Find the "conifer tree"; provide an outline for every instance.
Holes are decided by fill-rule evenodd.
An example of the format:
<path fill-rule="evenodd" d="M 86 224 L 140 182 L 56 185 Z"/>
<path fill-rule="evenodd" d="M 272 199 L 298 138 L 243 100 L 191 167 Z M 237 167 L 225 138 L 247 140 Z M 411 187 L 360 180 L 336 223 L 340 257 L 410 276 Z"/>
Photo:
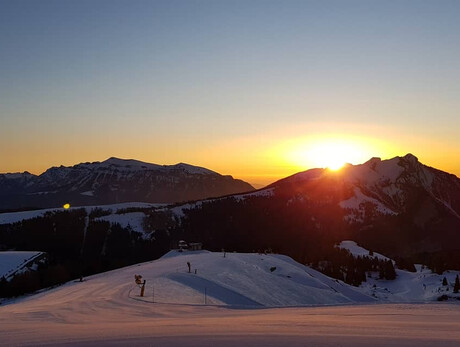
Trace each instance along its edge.
<path fill-rule="evenodd" d="M 457 274 L 455 281 L 454 290 L 453 292 L 455 293 L 459 293 L 460 289 L 460 282 L 459 277 Z"/>
<path fill-rule="evenodd" d="M 394 280 L 396 277 L 396 273 L 393 264 L 391 260 L 387 260 L 385 264 L 385 272 L 384 270 L 385 279 L 390 280 Z"/>
<path fill-rule="evenodd" d="M 443 286 L 447 286 L 448 284 L 446 277 L 444 277 L 442 283 Z"/>

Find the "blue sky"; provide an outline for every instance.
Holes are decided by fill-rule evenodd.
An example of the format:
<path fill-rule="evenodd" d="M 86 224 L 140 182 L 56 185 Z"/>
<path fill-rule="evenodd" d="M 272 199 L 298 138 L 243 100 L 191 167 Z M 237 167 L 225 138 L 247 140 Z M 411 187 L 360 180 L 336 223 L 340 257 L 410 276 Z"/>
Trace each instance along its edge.
<path fill-rule="evenodd" d="M 273 176 L 301 167 L 277 160 L 263 150 L 293 138 L 306 138 L 319 132 L 358 136 L 376 136 L 395 144 L 394 152 L 377 148 L 375 155 L 415 153 L 429 164 L 460 173 L 460 165 L 451 163 L 460 153 L 460 97 L 460 2 L 456 1 L 0 1 L 0 148 L 0 172 L 29 170 L 38 173 L 50 166 L 105 159 L 111 156 L 129 157 L 159 163 L 189 162 L 230 174 L 251 177 L 265 174 Z"/>

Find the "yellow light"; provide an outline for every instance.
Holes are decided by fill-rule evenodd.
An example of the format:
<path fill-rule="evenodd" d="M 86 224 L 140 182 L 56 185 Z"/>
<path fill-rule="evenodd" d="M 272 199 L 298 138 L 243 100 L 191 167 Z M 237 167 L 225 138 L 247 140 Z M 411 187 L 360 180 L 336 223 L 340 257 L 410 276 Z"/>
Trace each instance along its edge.
<path fill-rule="evenodd" d="M 68 203 L 67 203 L 63 205 L 64 210 L 65 209 L 69 209 L 70 208 L 70 204 Z"/>
<path fill-rule="evenodd" d="M 360 150 L 351 144 L 350 143 L 332 142 L 326 142 L 324 143 L 319 143 L 315 144 L 310 148 L 306 151 L 305 156 L 317 167 L 323 167 L 328 168 L 331 170 L 338 170 L 347 162 L 353 161 L 356 156 L 360 156 Z"/>
<path fill-rule="evenodd" d="M 283 151 L 286 161 L 300 168 L 327 168 L 334 171 L 343 167 L 346 163 L 357 164 L 363 163 L 373 156 L 377 156 L 378 152 L 371 140 L 363 138 L 354 138 L 350 137 L 329 135 L 330 136 L 318 136 L 313 138 L 303 139 L 297 139 L 289 143 Z"/>

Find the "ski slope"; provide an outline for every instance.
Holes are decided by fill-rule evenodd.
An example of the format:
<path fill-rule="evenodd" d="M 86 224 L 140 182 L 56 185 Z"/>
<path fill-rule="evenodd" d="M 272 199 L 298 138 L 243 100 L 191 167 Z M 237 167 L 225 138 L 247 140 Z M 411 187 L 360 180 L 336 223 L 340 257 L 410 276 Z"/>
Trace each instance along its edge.
<path fill-rule="evenodd" d="M 68 283 L 60 287 L 23 300 L 60 302 L 65 299 L 73 303 L 75 292 L 79 295 L 97 300 L 97 294 L 91 289 L 110 285 L 110 293 L 120 301 L 140 300 L 158 303 L 192 305 L 212 305 L 255 308 L 315 305 L 327 305 L 375 302 L 375 299 L 340 281 L 330 278 L 283 255 L 248 253 L 227 253 L 225 257 L 220 253 L 201 251 L 185 252 L 171 251 L 161 259 L 92 276 L 84 283 Z M 139 298 L 140 289 L 134 283 L 134 274 L 141 274 L 146 282 L 145 297 Z M 187 263 L 191 263 L 191 273 L 189 273 Z"/>
<path fill-rule="evenodd" d="M 59 287 L 30 296 L 4 302 L 0 306 L 0 334 L 4 345 L 63 345 L 84 346 L 88 345 L 205 346 L 263 345 L 268 346 L 324 346 L 328 345 L 361 346 L 413 345 L 424 346 L 438 345 L 455 346 L 460 343 L 460 306 L 452 304 L 416 305 L 375 305 L 373 299 L 342 283 L 338 282 L 297 263 L 288 257 L 277 255 L 243 254 L 229 253 L 224 258 L 222 253 L 200 252 L 171 252 L 159 260 L 136 265 L 89 277 L 83 282 L 70 282 Z M 145 297 L 139 297 L 140 289 L 134 282 L 134 274 L 141 274 L 146 281 Z M 188 273 L 187 261 L 191 266 L 192 273 Z"/>
<path fill-rule="evenodd" d="M 142 274 L 147 282 L 148 293 L 151 285 L 155 291 L 155 300 L 159 302 L 197 304 L 203 303 L 205 289 L 206 291 L 206 302 L 210 304 L 244 307 L 269 307 L 309 305 L 325 305 L 364 302 L 373 302 L 374 299 L 337 280 L 328 277 L 319 272 L 298 263 L 286 256 L 273 254 L 241 253 L 227 253 L 224 258 L 223 253 L 214 253 L 205 251 L 197 252 L 183 252 L 171 251 L 159 261 L 152 263 L 152 268 L 144 268 Z M 188 273 L 187 261 L 191 264 L 191 273 Z M 181 296 L 182 291 L 187 294 Z"/>

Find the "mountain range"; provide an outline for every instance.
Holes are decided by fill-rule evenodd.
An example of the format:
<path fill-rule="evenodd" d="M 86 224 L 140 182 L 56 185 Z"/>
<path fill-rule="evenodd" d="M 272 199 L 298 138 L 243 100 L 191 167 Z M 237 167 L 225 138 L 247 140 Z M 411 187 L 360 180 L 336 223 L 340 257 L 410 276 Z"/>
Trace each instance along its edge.
<path fill-rule="evenodd" d="M 134 160 L 127 160 L 115 158 L 111 158 L 102 162 L 83 163 L 70 167 L 63 166 L 50 168 L 40 175 L 34 175 L 27 172 L 8 174 L 0 174 L 0 210 L 17 209 L 59 207 L 68 202 L 72 205 L 86 205 L 109 204 L 133 201 L 155 203 L 169 203 L 200 199 L 254 190 L 252 186 L 244 181 L 225 176 L 204 168 L 181 163 L 174 165 L 157 165 Z"/>
<path fill-rule="evenodd" d="M 23 204 L 61 205 L 65 198 L 80 204 L 92 205 L 128 201 L 163 202 L 177 202 L 172 205 L 153 209 L 150 213 L 144 214 L 144 209 L 134 217 L 128 217 L 130 224 L 146 235 L 153 235 L 158 231 L 166 231 L 171 239 L 184 239 L 204 242 L 208 249 L 219 250 L 223 247 L 240 251 L 271 248 L 290 255 L 301 261 L 324 257 L 325 248 L 329 249 L 336 243 L 348 239 L 357 241 L 368 249 L 377 250 L 394 257 L 421 257 L 425 254 L 447 253 L 444 263 L 460 263 L 460 256 L 455 256 L 455 251 L 460 250 L 460 179 L 453 175 L 422 164 L 413 154 L 385 160 L 375 157 L 360 165 L 348 165 L 337 171 L 326 169 L 311 169 L 280 180 L 262 189 L 255 190 L 248 184 L 206 169 L 183 164 L 163 166 L 113 158 L 101 163 L 87 163 L 69 167 L 51 168 L 41 175 L 19 174 L 0 175 L 0 183 L 3 208 L 15 198 Z M 122 214 L 112 220 L 126 226 Z M 196 200 L 185 203 L 176 203 L 184 200 Z"/>
<path fill-rule="evenodd" d="M 357 241 L 369 249 L 377 250 L 394 257 L 419 257 L 440 252 L 446 255 L 444 263 L 448 264 L 453 256 L 460 265 L 460 258 L 455 251 L 460 251 L 460 179 L 454 175 L 424 165 L 412 154 L 385 160 L 373 158 L 361 165 L 348 165 L 340 170 L 314 169 L 299 173 L 276 182 L 260 190 L 247 194 L 240 194 L 219 199 L 213 199 L 183 206 L 176 206 L 171 210 L 182 217 L 183 236 L 205 240 L 214 247 L 238 248 L 241 252 L 261 248 L 271 248 L 294 257 L 300 261 L 324 256 L 325 247 L 331 247 L 334 243 L 349 239 Z"/>
<path fill-rule="evenodd" d="M 353 258 L 338 246 L 349 240 L 368 250 L 369 255 L 379 253 L 393 259 L 397 268 L 415 272 L 414 264 L 423 264 L 440 275 L 447 270 L 460 270 L 460 179 L 454 175 L 424 165 L 412 154 L 386 160 L 374 158 L 360 165 L 348 165 L 337 171 L 326 169 L 313 169 L 290 176 L 259 190 L 249 190 L 250 186 L 242 185 L 239 193 L 191 201 L 168 204 L 127 203 L 108 206 L 92 206 L 65 211 L 61 208 L 0 214 L 0 248 L 6 250 L 47 252 L 56 272 L 65 269 L 60 276 L 50 276 L 48 272 L 39 276 L 41 285 L 50 285 L 66 279 L 99 272 L 160 257 L 182 240 L 202 244 L 203 248 L 213 251 L 264 253 L 274 252 L 287 255 L 327 275 L 356 286 L 366 281 L 366 273 L 377 272 L 380 279 L 393 280 L 396 274 L 391 263 L 384 259 Z M 153 172 L 162 174 L 157 187 L 172 187 L 183 178 L 203 183 L 226 178 L 208 170 L 180 164 L 172 167 L 152 166 L 140 162 L 112 159 L 104 163 L 81 164 L 71 168 L 57 168 L 48 170 L 39 180 L 29 184 L 46 196 L 40 185 L 41 180 L 60 187 L 65 194 L 102 199 L 97 184 L 104 182 L 116 192 L 126 192 L 124 198 L 129 199 L 130 179 L 141 185 L 133 185 L 140 195 L 143 182 L 139 177 L 148 177 L 146 188 L 151 186 Z M 19 182 L 29 179 L 23 174 L 16 178 Z"/>

